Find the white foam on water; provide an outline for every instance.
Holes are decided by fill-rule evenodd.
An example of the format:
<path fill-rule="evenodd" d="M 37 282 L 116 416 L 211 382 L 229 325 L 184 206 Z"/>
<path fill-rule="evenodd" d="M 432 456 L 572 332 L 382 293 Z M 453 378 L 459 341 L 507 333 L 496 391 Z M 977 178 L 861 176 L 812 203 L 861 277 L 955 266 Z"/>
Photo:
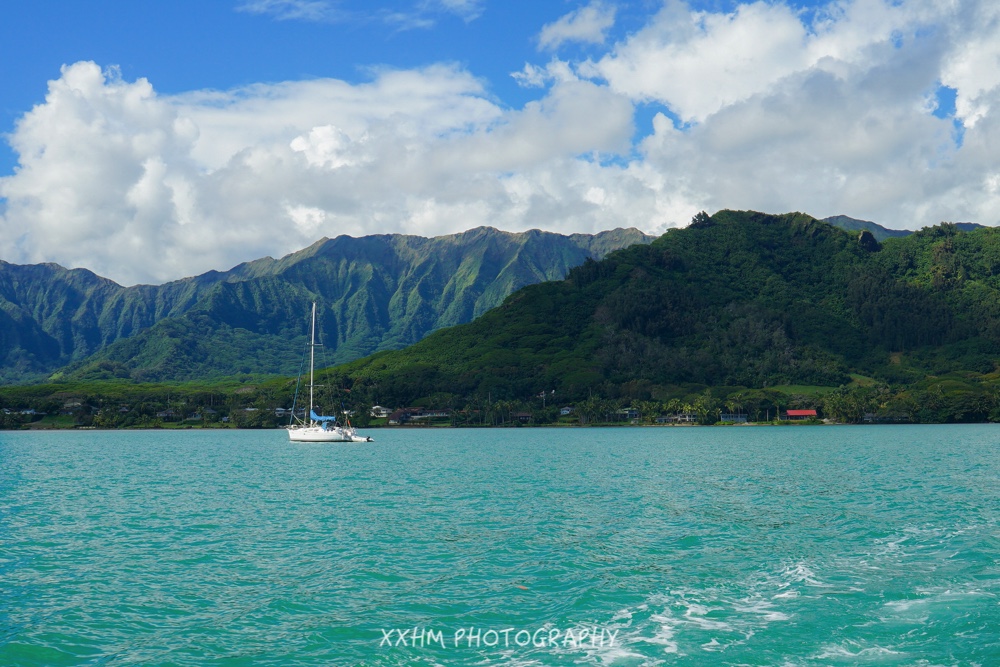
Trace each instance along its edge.
<path fill-rule="evenodd" d="M 902 545 L 911 538 L 908 536 L 893 536 L 886 538 L 878 538 L 873 541 L 876 547 L 875 554 L 877 556 L 884 557 L 890 555 L 901 555 L 903 551 Z"/>
<path fill-rule="evenodd" d="M 994 593 L 976 589 L 964 591 L 954 591 L 950 589 L 939 590 L 917 589 L 917 594 L 925 597 L 903 600 L 897 600 L 886 602 L 883 606 L 883 610 L 896 617 L 892 620 L 899 620 L 899 616 L 909 621 L 926 622 L 933 607 L 982 597 L 993 598 L 998 596 Z"/>
<path fill-rule="evenodd" d="M 805 600 L 837 591 L 858 588 L 829 583 L 814 563 L 801 559 L 776 563 L 772 567 L 752 573 L 748 577 L 705 588 L 674 587 L 663 592 L 651 593 L 642 603 L 616 612 L 611 623 L 626 628 L 618 637 L 624 655 L 636 651 L 651 656 L 647 646 L 655 646 L 666 654 L 680 656 L 696 652 L 717 653 L 727 652 L 740 645 L 744 645 L 770 625 L 790 622 Z"/>
<path fill-rule="evenodd" d="M 627 621 L 626 625 L 630 625 L 633 617 L 633 612 L 627 609 L 622 609 L 615 613 L 612 617 L 611 622 L 612 624 L 623 621 Z M 642 605 L 643 607 L 646 605 Z"/>
<path fill-rule="evenodd" d="M 726 649 L 726 645 L 720 644 L 717 639 L 713 638 L 709 642 L 702 644 L 701 648 L 706 651 L 712 652 Z"/>
<path fill-rule="evenodd" d="M 768 600 L 762 599 L 746 599 L 734 605 L 734 609 L 741 612 L 759 615 L 765 622 L 777 622 L 789 620 L 789 615 L 774 609 L 774 604 Z"/>
<path fill-rule="evenodd" d="M 928 599 L 913 599 L 911 600 L 904 600 L 892 601 L 885 603 L 884 608 L 886 608 L 898 612 L 907 612 L 915 607 L 927 605 Z"/>
<path fill-rule="evenodd" d="M 732 629 L 731 625 L 725 622 L 704 618 L 704 616 L 722 608 L 711 608 L 697 604 L 690 604 L 684 614 L 686 621 L 693 624 L 702 629 L 709 630 L 720 630 L 727 631 Z"/>
<path fill-rule="evenodd" d="M 787 578 L 772 574 L 736 587 L 717 587 L 702 589 L 675 588 L 665 593 L 651 594 L 642 605 L 619 611 L 613 616 L 619 624 L 624 622 L 631 632 L 619 634 L 620 644 L 634 646 L 640 651 L 638 644 L 656 645 L 666 654 L 683 655 L 696 647 L 705 652 L 723 652 L 736 645 L 744 644 L 758 632 L 772 623 L 789 621 L 791 616 L 778 608 L 777 603 L 770 598 L 779 579 L 787 583 Z M 798 593 L 794 591 L 778 592 L 779 601 L 796 597 Z M 815 578 L 811 571 L 803 571 L 800 567 L 796 576 L 800 579 Z M 641 609 L 650 611 L 642 614 Z"/>
<path fill-rule="evenodd" d="M 590 662 L 594 662 L 598 664 L 610 665 L 622 660 L 635 659 L 648 659 L 642 654 L 634 652 L 628 649 L 625 645 L 616 643 L 615 646 L 600 647 L 593 649 L 588 649 L 586 652 Z M 643 662 L 644 665 L 653 664 L 657 663 Z"/>
<path fill-rule="evenodd" d="M 776 594 L 772 596 L 772 599 L 790 599 L 799 597 L 799 593 L 793 590 L 780 593 Z"/>
<path fill-rule="evenodd" d="M 791 584 L 799 583 L 815 587 L 832 587 L 832 585 L 819 580 L 814 572 L 803 562 L 798 562 L 784 568 L 784 570 L 779 574 Z"/>
<path fill-rule="evenodd" d="M 643 667 L 663 664 L 663 660 L 650 659 L 648 652 L 639 652 L 635 645 L 642 644 L 651 644 L 661 646 L 664 654 L 679 654 L 679 647 L 674 639 L 675 629 L 680 621 L 667 614 L 653 614 L 648 617 L 648 621 L 658 624 L 652 636 L 643 634 L 633 626 L 637 616 L 643 617 L 649 609 L 649 603 L 642 603 L 633 608 L 624 608 L 615 612 L 609 622 L 600 626 L 608 633 L 603 644 L 586 642 L 576 646 L 565 646 L 557 644 L 546 649 L 550 654 L 583 656 L 574 661 L 581 664 L 611 665 L 624 661 L 641 660 Z M 610 633 L 614 633 L 613 640 Z"/>
<path fill-rule="evenodd" d="M 675 634 L 675 630 L 679 622 L 678 620 L 666 615 L 653 615 L 650 620 L 659 624 L 659 628 L 652 638 L 642 638 L 649 643 L 661 645 L 665 653 L 675 654 L 679 654 L 679 647 L 674 638 Z"/>
<path fill-rule="evenodd" d="M 511 667 L 543 667 L 544 662 L 534 659 L 522 657 L 503 656 L 502 664 Z M 499 663 L 494 659 L 489 659 L 484 659 L 480 664 L 488 667 Z M 446 667 L 444 664 L 438 667 Z"/>
<path fill-rule="evenodd" d="M 903 652 L 893 650 L 886 647 L 876 646 L 864 648 L 860 648 L 854 651 L 847 647 L 840 645 L 826 645 L 822 647 L 822 652 L 813 657 L 813 659 L 820 660 L 835 658 L 856 660 L 860 658 L 872 659 L 880 656 L 899 655 L 904 655 Z"/>

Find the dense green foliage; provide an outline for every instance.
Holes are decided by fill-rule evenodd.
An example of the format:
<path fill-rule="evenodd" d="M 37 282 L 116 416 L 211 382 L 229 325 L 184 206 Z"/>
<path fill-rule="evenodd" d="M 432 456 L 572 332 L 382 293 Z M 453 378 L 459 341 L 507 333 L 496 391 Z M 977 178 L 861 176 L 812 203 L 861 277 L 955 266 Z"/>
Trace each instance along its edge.
<path fill-rule="evenodd" d="M 483 227 L 462 234 L 433 238 L 393 235 L 325 240 L 279 260 L 267 258 L 218 272 L 156 286 L 123 287 L 81 269 L 67 270 L 55 265 L 18 266 L 0 262 L 0 382 L 36 381 L 67 365 L 56 377 L 77 380 L 128 379 L 138 382 L 213 378 L 241 374 L 294 374 L 298 368 L 309 302 L 318 300 L 330 363 L 352 360 L 379 350 L 401 348 L 440 328 L 469 321 L 521 287 L 536 282 L 564 277 L 571 267 L 615 249 L 651 240 L 636 230 L 617 230 L 594 235 L 561 235 L 536 231 L 514 234 Z"/>
<path fill-rule="evenodd" d="M 337 368 L 342 383 L 361 391 L 377 385 L 381 402 L 402 405 L 435 399 L 461 403 L 472 397 L 520 400 L 552 390 L 561 402 L 581 401 L 592 395 L 627 401 L 693 396 L 710 387 L 719 399 L 748 390 L 789 385 L 838 387 L 851 384 L 851 372 L 909 392 L 944 390 L 942 377 L 962 373 L 963 392 L 988 395 L 993 391 L 996 355 L 1000 347 L 1000 232 L 990 227 L 964 233 L 947 223 L 871 247 L 858 243 L 858 237 L 801 214 L 773 216 L 749 212 L 722 211 L 711 217 L 701 216 L 687 229 L 672 230 L 652 244 L 628 248 L 575 268 L 565 280 L 526 287 L 474 322 L 437 333 L 403 351 L 381 354 Z"/>

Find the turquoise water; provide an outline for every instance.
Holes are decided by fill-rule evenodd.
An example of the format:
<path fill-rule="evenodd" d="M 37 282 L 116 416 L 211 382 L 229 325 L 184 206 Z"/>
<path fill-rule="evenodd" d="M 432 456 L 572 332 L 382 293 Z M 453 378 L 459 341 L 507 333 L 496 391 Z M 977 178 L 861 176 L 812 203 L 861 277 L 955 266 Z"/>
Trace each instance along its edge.
<path fill-rule="evenodd" d="M 0 433 L 0 665 L 997 665 L 1000 656 L 1000 426 L 877 426 L 867 427 L 552 429 L 376 431 L 376 443 L 351 445 L 288 444 L 282 431 Z"/>

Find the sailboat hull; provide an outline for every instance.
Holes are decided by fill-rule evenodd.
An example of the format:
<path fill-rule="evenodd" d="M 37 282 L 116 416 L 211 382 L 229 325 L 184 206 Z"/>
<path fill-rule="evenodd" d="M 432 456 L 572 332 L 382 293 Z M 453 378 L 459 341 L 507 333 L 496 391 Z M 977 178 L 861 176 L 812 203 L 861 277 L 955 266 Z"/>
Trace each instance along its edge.
<path fill-rule="evenodd" d="M 363 442 L 371 442 L 372 438 L 358 435 L 352 432 L 338 427 L 330 429 L 325 429 L 318 426 L 306 426 L 302 427 L 292 427 L 288 429 L 290 442 L 319 442 L 340 443 Z"/>

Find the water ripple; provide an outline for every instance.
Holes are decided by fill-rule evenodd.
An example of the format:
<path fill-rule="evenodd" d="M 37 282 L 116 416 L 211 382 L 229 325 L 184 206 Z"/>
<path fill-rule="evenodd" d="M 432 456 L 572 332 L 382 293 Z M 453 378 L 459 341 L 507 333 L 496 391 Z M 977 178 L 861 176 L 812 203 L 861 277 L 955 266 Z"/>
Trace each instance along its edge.
<path fill-rule="evenodd" d="M 384 431 L 374 444 L 340 446 L 290 445 L 276 432 L 0 433 L 0 664 L 7 665 L 601 665 L 993 664 L 1000 660 L 1000 463 L 995 426 L 746 429 L 552 429 Z M 490 645 L 467 634 L 506 631 L 509 641 Z M 512 638 L 522 629 L 541 641 L 520 645 Z M 429 630 L 435 633 L 415 646 L 412 633 Z"/>

